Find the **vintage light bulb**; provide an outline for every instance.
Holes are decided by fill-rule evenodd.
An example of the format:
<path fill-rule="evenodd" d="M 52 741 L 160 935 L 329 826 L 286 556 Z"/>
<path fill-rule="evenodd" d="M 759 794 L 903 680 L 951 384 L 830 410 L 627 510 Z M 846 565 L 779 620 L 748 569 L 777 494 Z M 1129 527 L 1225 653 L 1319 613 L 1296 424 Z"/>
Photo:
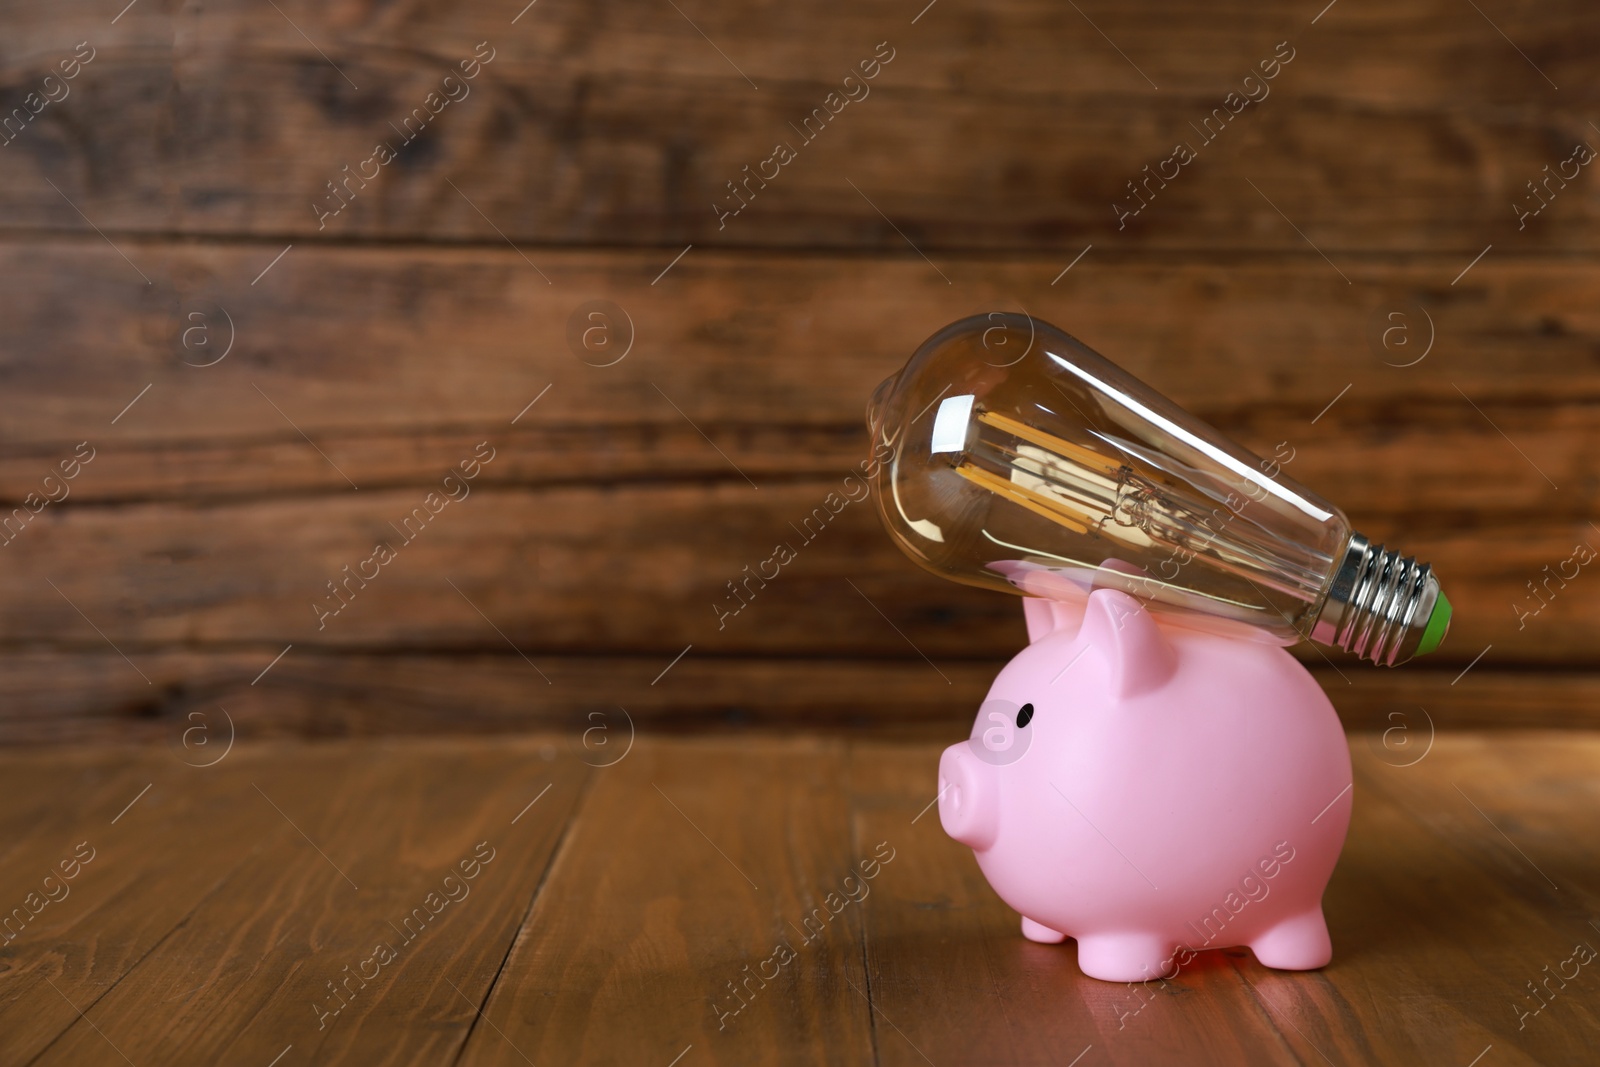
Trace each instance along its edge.
<path fill-rule="evenodd" d="M 1389 667 L 1437 648 L 1447 631 L 1452 609 L 1431 569 L 1355 533 L 1343 512 L 1282 474 L 1294 451 L 1286 441 L 1270 461 L 1249 453 L 1069 335 L 1023 314 L 992 313 L 955 322 L 936 333 L 873 396 L 867 420 L 881 463 L 875 479 L 879 509 L 894 540 L 912 559 L 934 573 L 968 584 L 1059 599 L 1083 599 L 1093 587 L 1119 587 L 1179 624 L 1287 645 L 1306 637 Z"/>

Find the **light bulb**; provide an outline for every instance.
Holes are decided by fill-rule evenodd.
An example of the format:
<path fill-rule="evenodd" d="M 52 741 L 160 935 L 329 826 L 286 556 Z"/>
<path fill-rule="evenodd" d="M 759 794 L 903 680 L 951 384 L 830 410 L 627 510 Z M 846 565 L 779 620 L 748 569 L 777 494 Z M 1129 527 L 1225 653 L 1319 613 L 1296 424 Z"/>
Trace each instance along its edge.
<path fill-rule="evenodd" d="M 1285 645 L 1307 637 L 1389 667 L 1437 648 L 1447 631 L 1452 609 L 1430 567 L 1368 542 L 1336 507 L 1289 479 L 1280 469 L 1294 457 L 1286 441 L 1268 461 L 1242 448 L 1064 332 L 1025 315 L 996 312 L 955 322 L 932 336 L 873 396 L 867 418 L 880 465 L 874 480 L 879 510 L 895 542 L 923 568 L 966 584 L 1064 600 L 1082 600 L 1094 587 L 1122 588 L 1174 623 Z"/>

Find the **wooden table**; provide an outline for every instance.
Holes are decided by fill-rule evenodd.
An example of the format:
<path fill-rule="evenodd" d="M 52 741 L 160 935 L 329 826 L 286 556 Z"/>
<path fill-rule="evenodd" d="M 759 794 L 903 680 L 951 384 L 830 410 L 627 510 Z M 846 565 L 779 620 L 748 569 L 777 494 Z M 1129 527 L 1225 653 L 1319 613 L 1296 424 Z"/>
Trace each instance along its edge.
<path fill-rule="evenodd" d="M 210 767 L 191 750 L 90 748 L 22 751 L 0 756 L 0 902 L 11 915 L 0 954 L 0 1062 L 7 1064 L 605 1064 L 1127 1064 L 1594 1064 L 1600 1055 L 1600 973 L 1550 981 L 1539 1013 L 1527 983 L 1545 982 L 1581 944 L 1599 946 L 1600 738 L 1580 732 L 1441 734 L 1428 750 L 1355 734 L 1356 802 L 1349 843 L 1325 899 L 1336 959 L 1317 974 L 1267 972 L 1243 950 L 1204 954 L 1163 989 L 1100 983 L 1079 975 L 1072 946 L 1032 945 L 928 806 L 939 745 L 760 735 L 594 743 L 571 737 L 239 745 Z"/>

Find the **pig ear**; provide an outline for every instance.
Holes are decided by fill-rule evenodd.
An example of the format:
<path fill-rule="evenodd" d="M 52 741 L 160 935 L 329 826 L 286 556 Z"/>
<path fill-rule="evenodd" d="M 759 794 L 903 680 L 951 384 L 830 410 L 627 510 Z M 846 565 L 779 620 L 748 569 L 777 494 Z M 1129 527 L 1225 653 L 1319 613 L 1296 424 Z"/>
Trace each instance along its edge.
<path fill-rule="evenodd" d="M 1029 642 L 1033 643 L 1052 633 L 1065 630 L 1070 632 L 1081 622 L 1083 615 L 1082 607 L 1043 597 L 1025 596 L 1022 599 Z"/>
<path fill-rule="evenodd" d="M 1136 598 L 1118 589 L 1098 589 L 1088 599 L 1081 634 L 1087 646 L 1099 648 L 1110 662 L 1113 696 L 1127 698 L 1157 689 L 1171 677 L 1177 666 L 1176 652 L 1151 615 Z"/>

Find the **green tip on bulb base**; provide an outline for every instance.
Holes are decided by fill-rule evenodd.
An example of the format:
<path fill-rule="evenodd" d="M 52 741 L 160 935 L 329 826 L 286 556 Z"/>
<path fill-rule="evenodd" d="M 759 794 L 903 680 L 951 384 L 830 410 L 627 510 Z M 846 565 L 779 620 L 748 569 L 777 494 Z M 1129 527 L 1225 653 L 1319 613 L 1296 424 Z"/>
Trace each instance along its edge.
<path fill-rule="evenodd" d="M 1352 532 L 1325 594 L 1324 602 L 1308 635 L 1314 641 L 1339 647 L 1375 664 L 1391 667 L 1437 649 L 1446 637 L 1453 610 L 1429 564 L 1418 565 L 1415 560 L 1373 543 L 1357 532 Z"/>
<path fill-rule="evenodd" d="M 1441 590 L 1438 596 L 1415 654 L 1420 656 L 1431 652 L 1438 648 L 1448 631 L 1452 615 L 1452 606 Z"/>

